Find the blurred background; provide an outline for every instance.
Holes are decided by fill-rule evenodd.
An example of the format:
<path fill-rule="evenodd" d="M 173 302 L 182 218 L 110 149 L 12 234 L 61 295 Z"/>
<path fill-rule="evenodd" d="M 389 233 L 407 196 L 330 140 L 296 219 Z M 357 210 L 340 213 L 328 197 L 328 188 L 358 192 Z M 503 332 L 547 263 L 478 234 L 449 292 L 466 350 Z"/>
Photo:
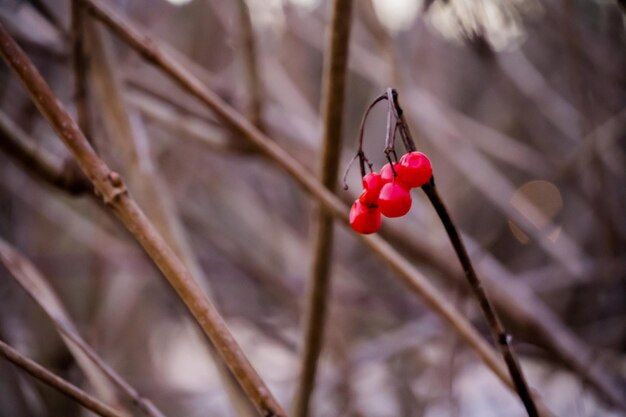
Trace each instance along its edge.
<path fill-rule="evenodd" d="M 395 87 L 420 150 L 431 157 L 439 189 L 463 235 L 475 265 L 513 337 L 529 381 L 556 416 L 624 416 L 626 397 L 626 35 L 625 4 L 620 0 L 421 0 L 354 0 L 343 131 L 341 170 L 355 154 L 359 120 L 367 105 L 388 87 Z M 311 266 L 313 201 L 289 176 L 218 122 L 212 114 L 88 15 L 84 24 L 86 92 L 82 113 L 96 151 L 126 179 L 131 193 L 193 271 L 222 314 L 247 356 L 282 404 L 290 408 L 298 375 L 306 283 Z M 16 158 L 7 138 L 18 133 L 56 167 L 68 166 L 68 154 L 6 65 L 0 66 L 0 238 L 30 261 L 39 271 L 29 289 L 4 266 L 0 271 L 0 338 L 65 378 L 106 400 L 123 402 L 86 362 L 67 348 L 49 316 L 60 316 L 72 324 L 105 362 L 168 416 L 244 416 L 220 366 L 216 366 L 203 338 L 178 298 L 134 240 L 96 201 L 42 181 L 28 160 Z M 312 416 L 394 417 L 399 416 L 523 416 L 525 410 L 465 343 L 344 227 L 335 228 L 329 320 L 312 405 Z M 113 0 L 105 2 L 163 43 L 171 55 L 317 175 L 322 131 L 320 106 L 323 60 L 331 2 L 323 0 Z M 0 0 L 0 20 L 25 50 L 66 107 L 77 115 L 68 0 Z M 386 219 L 382 234 L 490 340 L 490 334 L 475 300 L 471 298 L 444 230 L 422 192 L 414 191 L 412 212 L 400 219 Z M 74 403 L 0 359 L 0 417 L 91 415 Z M 366 128 L 366 154 L 378 170 L 384 162 L 385 105 L 373 111 Z M 361 190 L 356 166 L 348 177 L 349 191 L 338 185 L 339 196 L 349 204 Z"/>

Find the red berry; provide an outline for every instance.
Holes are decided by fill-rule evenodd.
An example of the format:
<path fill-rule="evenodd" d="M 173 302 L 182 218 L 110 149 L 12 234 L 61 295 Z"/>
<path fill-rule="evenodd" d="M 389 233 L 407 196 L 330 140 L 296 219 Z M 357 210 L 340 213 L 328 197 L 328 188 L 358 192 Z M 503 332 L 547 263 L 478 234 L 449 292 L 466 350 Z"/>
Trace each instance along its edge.
<path fill-rule="evenodd" d="M 379 193 L 382 186 L 382 180 L 380 174 L 372 172 L 368 174 L 363 177 L 363 188 L 364 190 L 359 199 L 362 203 L 369 207 L 372 206 L 377 206 Z"/>
<path fill-rule="evenodd" d="M 398 174 L 402 179 L 403 182 L 411 188 L 421 187 L 429 181 L 432 176 L 432 166 L 430 161 L 426 155 L 420 152 L 411 152 L 404 155 L 399 161 Z"/>
<path fill-rule="evenodd" d="M 349 216 L 350 226 L 356 231 L 363 234 L 371 234 L 378 231 L 382 222 L 380 210 L 376 207 L 368 207 L 359 200 L 357 199 L 352 205 Z"/>
<path fill-rule="evenodd" d="M 381 213 L 387 217 L 399 217 L 404 215 L 411 209 L 412 199 L 410 193 L 401 183 L 395 182 L 384 184 L 379 195 L 379 206 Z"/>
<path fill-rule="evenodd" d="M 393 163 L 393 167 L 397 175 L 396 174 L 395 178 L 393 172 L 389 163 L 383 166 L 380 172 L 381 177 L 383 185 L 394 181 L 404 185 L 404 179 L 400 176 L 399 167 L 399 163 Z M 407 186 L 406 188 L 411 188 Z"/>

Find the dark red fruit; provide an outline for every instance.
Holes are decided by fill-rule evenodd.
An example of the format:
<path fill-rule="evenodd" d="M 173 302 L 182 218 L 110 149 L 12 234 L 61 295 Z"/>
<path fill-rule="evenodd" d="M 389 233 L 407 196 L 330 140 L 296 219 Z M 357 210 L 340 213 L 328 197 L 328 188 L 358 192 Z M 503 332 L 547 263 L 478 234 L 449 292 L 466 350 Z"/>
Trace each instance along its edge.
<path fill-rule="evenodd" d="M 406 154 L 400 159 L 398 168 L 394 167 L 397 171 L 398 175 L 402 178 L 402 182 L 412 188 L 420 187 L 427 183 L 432 176 L 432 166 L 430 161 L 426 155 L 420 152 L 411 152 Z"/>
<path fill-rule="evenodd" d="M 352 205 L 349 216 L 350 226 L 356 231 L 362 234 L 371 234 L 377 232 L 380 228 L 382 220 L 380 210 L 376 207 L 368 207 L 359 200 L 357 199 Z"/>
<path fill-rule="evenodd" d="M 372 172 L 368 174 L 363 177 L 363 188 L 364 190 L 359 199 L 362 203 L 369 207 L 371 206 L 375 206 L 378 204 L 378 200 L 379 194 L 383 184 L 380 174 Z"/>
<path fill-rule="evenodd" d="M 379 204 L 380 212 L 385 216 L 390 218 L 403 216 L 410 210 L 412 202 L 411 196 L 407 188 L 406 188 L 398 182 L 391 182 L 384 185 L 380 191 L 378 203 Z"/>

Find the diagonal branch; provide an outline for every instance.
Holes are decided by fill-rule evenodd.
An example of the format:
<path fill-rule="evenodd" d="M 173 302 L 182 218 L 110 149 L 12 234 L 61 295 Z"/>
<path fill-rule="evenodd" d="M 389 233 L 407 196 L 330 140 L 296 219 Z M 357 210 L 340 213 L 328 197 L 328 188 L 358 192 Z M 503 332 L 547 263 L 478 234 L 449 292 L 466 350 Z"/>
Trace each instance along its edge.
<path fill-rule="evenodd" d="M 263 131 L 262 106 L 262 95 L 263 91 L 259 74 L 256 45 L 249 7 L 246 0 L 237 0 L 237 6 L 239 10 L 242 50 L 244 60 L 248 102 L 248 108 L 247 110 L 249 118 L 253 124 Z"/>
<path fill-rule="evenodd" d="M 85 53 L 85 14 L 82 6 L 79 0 L 71 0 L 71 31 L 72 53 L 72 64 L 74 75 L 74 101 L 76 109 L 77 121 L 79 126 L 87 138 L 91 138 L 92 134 L 91 129 L 92 125 L 91 120 L 88 103 L 87 79 L 88 71 L 88 60 Z"/>
<path fill-rule="evenodd" d="M 102 149 L 101 155 L 106 159 L 110 155 L 113 160 L 116 156 L 122 168 L 122 172 L 140 205 L 144 207 L 147 216 L 191 273 L 200 283 L 207 294 L 211 296 L 208 280 L 199 264 L 180 219 L 169 188 L 154 163 L 152 154 L 140 117 L 127 107 L 122 95 L 121 83 L 116 68 L 110 35 L 94 20 L 90 18 L 86 27 L 86 38 L 93 61 L 93 69 L 91 73 L 93 84 L 93 95 L 99 105 L 97 113 L 103 122 L 109 147 Z M 219 372 L 224 387 L 239 415 L 246 416 L 255 414 L 254 408 L 211 345 L 205 345 Z"/>
<path fill-rule="evenodd" d="M 158 232 L 128 192 L 120 175 L 110 169 L 97 155 L 83 134 L 32 63 L 4 28 L 0 25 L 0 53 L 10 68 L 14 71 L 30 94 L 33 101 L 65 144 L 73 153 L 82 169 L 94 185 L 97 192 L 149 255 L 179 295 L 227 364 L 246 393 L 262 415 L 285 416 L 283 410 L 242 352 L 217 310 L 207 298 L 188 270 Z"/>
<path fill-rule="evenodd" d="M 301 367 L 292 413 L 294 417 L 307 417 L 309 413 L 309 404 L 314 387 L 318 360 L 323 341 L 330 282 L 330 271 L 333 243 L 333 216 L 318 205 L 314 231 L 313 260 L 308 285 L 306 311 L 304 317 L 304 340 Z M 321 156 L 321 182 L 328 190 L 335 190 L 340 156 L 346 72 L 349 50 L 349 42 L 352 8 L 352 0 L 335 0 L 333 3 L 331 21 L 327 31 L 328 53 L 326 57 L 323 78 L 323 111 L 324 129 Z"/>
<path fill-rule="evenodd" d="M 78 402 L 86 408 L 103 417 L 126 417 L 126 416 L 88 394 L 79 388 L 51 372 L 37 363 L 21 354 L 2 341 L 0 341 L 0 355 L 25 371 L 34 377 Z"/>

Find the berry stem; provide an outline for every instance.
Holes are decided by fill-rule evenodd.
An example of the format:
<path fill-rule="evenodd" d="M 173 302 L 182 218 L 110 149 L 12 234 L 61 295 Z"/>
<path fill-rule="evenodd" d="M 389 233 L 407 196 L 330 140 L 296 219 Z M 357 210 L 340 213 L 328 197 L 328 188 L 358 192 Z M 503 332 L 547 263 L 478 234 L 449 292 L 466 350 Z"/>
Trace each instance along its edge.
<path fill-rule="evenodd" d="M 429 182 L 422 187 L 438 215 L 445 228 L 473 292 L 478 301 L 490 327 L 492 335 L 505 361 L 517 392 L 527 411 L 529 417 L 539 417 L 538 412 L 522 370 L 511 343 L 512 338 L 506 331 L 483 287 L 482 283 L 476 274 L 461 237 L 446 207 L 438 193 L 435 184 L 433 177 Z"/>
<path fill-rule="evenodd" d="M 490 328 L 493 337 L 504 359 L 516 390 L 528 413 L 529 417 L 540 417 L 526 380 L 516 355 L 511 344 L 512 337 L 506 331 L 483 287 L 482 283 L 476 274 L 464 244 L 456 226 L 436 189 L 434 177 L 431 177 L 430 181 L 421 187 L 426 194 L 438 215 L 446 231 L 463 269 L 472 290 L 479 303 Z M 417 150 L 398 100 L 398 93 L 392 89 L 388 89 L 388 96 L 400 125 L 400 131 L 408 151 L 412 152 Z"/>
<path fill-rule="evenodd" d="M 493 336 L 504 359 L 518 394 L 530 417 L 538 417 L 539 415 L 518 360 L 511 345 L 511 336 L 507 333 L 485 291 L 480 280 L 476 274 L 460 235 L 445 206 L 437 191 L 433 177 L 422 188 L 431 202 L 444 226 L 465 273 L 467 279 L 478 301 L 490 327 Z M 398 100 L 398 93 L 392 89 L 388 89 L 387 94 L 399 124 L 401 136 L 408 151 L 412 152 L 417 150 Z"/>

